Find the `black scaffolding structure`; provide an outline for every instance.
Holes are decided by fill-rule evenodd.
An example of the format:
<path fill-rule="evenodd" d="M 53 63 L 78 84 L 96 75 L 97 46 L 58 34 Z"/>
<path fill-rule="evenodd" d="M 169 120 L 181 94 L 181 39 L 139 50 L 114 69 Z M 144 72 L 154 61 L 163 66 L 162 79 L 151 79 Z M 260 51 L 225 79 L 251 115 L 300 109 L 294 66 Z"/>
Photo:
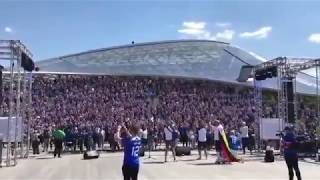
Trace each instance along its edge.
<path fill-rule="evenodd" d="M 278 104 L 278 113 L 277 115 L 279 119 L 282 119 L 282 124 L 279 126 L 283 127 L 288 124 L 295 125 L 297 117 L 297 109 L 296 86 L 296 78 L 298 73 L 302 71 L 307 69 L 316 68 L 316 86 L 317 108 L 317 119 L 315 120 L 319 121 L 320 104 L 319 99 L 319 73 L 320 59 L 310 58 L 295 58 L 279 57 L 274 59 L 267 61 L 252 67 L 252 71 L 249 77 L 253 77 L 254 93 L 254 100 L 256 109 L 255 114 L 255 119 L 256 129 L 260 135 L 260 130 L 264 128 L 260 126 L 262 125 L 260 121 L 263 116 L 262 107 L 262 86 L 260 82 L 269 78 L 276 78 L 277 82 Z M 260 150 L 262 142 L 258 135 L 259 148 Z M 318 121 L 318 126 L 320 123 Z"/>

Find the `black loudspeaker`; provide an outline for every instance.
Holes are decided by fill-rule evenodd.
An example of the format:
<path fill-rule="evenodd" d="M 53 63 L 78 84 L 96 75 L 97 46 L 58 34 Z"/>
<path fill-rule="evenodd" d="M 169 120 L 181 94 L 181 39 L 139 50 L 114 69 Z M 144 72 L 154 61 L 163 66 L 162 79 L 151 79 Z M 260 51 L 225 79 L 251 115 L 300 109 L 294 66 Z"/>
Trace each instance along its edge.
<path fill-rule="evenodd" d="M 191 148 L 189 147 L 183 147 L 177 146 L 175 150 L 176 152 L 176 156 L 191 155 Z"/>
<path fill-rule="evenodd" d="M 29 56 L 24 53 L 22 53 L 21 58 L 21 66 L 27 71 L 33 71 L 35 68 L 34 62 L 33 61 Z"/>
<path fill-rule="evenodd" d="M 99 153 L 97 151 L 93 150 L 91 151 L 85 151 L 83 155 L 83 159 L 87 160 L 88 159 L 95 159 L 99 158 Z"/>
<path fill-rule="evenodd" d="M 283 87 L 284 85 L 287 90 L 286 93 L 288 103 L 287 105 L 288 115 L 287 119 L 288 117 L 288 123 L 294 124 L 295 122 L 295 115 L 294 98 L 294 93 L 293 82 L 291 81 L 287 82 L 283 82 Z"/>
<path fill-rule="evenodd" d="M 274 155 L 274 154 L 273 150 L 266 150 L 264 160 L 266 162 L 274 162 L 274 158 L 275 160 Z"/>

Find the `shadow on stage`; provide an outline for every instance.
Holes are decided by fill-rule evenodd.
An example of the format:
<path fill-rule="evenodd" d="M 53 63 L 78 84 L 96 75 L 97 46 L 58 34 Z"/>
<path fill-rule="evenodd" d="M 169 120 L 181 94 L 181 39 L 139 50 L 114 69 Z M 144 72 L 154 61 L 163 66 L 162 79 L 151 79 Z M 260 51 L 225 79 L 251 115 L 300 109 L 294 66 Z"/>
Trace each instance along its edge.
<path fill-rule="evenodd" d="M 36 157 L 35 159 L 37 160 L 41 160 L 54 159 L 54 157 L 50 157 L 49 156 L 45 157 Z"/>
<path fill-rule="evenodd" d="M 186 162 L 199 161 L 196 159 L 184 159 L 186 160 L 181 159 L 181 161 L 179 158 L 179 161 Z"/>
<path fill-rule="evenodd" d="M 223 165 L 230 165 L 228 164 L 216 164 L 213 162 L 209 162 L 211 163 L 192 163 L 189 165 L 203 166 L 208 166 L 211 165 L 209 166 L 216 165 L 220 166 Z"/>
<path fill-rule="evenodd" d="M 320 162 L 317 162 L 313 160 L 311 161 L 303 159 L 299 160 L 300 161 L 306 163 L 318 165 L 320 165 Z"/>
<path fill-rule="evenodd" d="M 152 161 L 148 162 L 143 162 L 143 164 L 164 164 L 164 162 L 162 161 Z"/>

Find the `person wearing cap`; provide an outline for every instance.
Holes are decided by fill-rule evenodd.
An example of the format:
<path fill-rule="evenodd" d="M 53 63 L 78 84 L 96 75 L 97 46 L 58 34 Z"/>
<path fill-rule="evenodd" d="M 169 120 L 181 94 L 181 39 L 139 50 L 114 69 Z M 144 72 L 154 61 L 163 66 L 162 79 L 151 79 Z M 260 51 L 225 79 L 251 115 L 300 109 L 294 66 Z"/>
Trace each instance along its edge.
<path fill-rule="evenodd" d="M 297 152 L 295 148 L 296 141 L 295 136 L 293 132 L 293 128 L 288 126 L 284 128 L 285 133 L 282 138 L 282 142 L 284 150 L 284 154 L 285 162 L 286 162 L 289 174 L 289 180 L 293 180 L 294 176 L 294 174 L 293 169 L 295 172 L 296 176 L 298 180 L 301 180 L 301 175 L 298 164 L 298 157 Z"/>
<path fill-rule="evenodd" d="M 246 148 L 250 146 L 247 146 L 250 144 L 248 142 L 249 138 L 249 129 L 247 125 L 246 126 L 246 122 L 242 122 L 242 126 L 240 128 L 241 138 L 242 146 L 243 154 L 247 153 L 246 152 Z M 249 147 L 248 149 L 250 149 Z"/>

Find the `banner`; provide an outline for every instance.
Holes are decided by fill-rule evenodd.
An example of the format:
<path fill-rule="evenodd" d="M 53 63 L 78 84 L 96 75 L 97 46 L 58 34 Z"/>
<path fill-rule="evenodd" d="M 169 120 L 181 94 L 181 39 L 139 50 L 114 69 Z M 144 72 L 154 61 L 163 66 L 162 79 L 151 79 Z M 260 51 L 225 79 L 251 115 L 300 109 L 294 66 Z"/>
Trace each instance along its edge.
<path fill-rule="evenodd" d="M 11 121 L 10 122 L 10 129 L 9 131 L 10 135 L 9 135 L 11 142 L 14 142 L 15 138 L 16 124 L 17 121 L 17 141 L 20 142 L 21 142 L 22 138 L 22 121 L 21 117 L 17 119 L 16 117 L 12 117 Z M 7 138 L 8 134 L 8 118 L 10 117 L 0 117 L 0 138 L 4 139 L 3 140 L 3 142 L 8 142 Z"/>
<path fill-rule="evenodd" d="M 260 121 L 260 138 L 264 140 L 278 140 L 279 138 L 280 137 L 275 135 L 280 133 L 279 132 L 283 130 L 283 123 L 282 119 L 276 118 L 261 118 Z"/>

